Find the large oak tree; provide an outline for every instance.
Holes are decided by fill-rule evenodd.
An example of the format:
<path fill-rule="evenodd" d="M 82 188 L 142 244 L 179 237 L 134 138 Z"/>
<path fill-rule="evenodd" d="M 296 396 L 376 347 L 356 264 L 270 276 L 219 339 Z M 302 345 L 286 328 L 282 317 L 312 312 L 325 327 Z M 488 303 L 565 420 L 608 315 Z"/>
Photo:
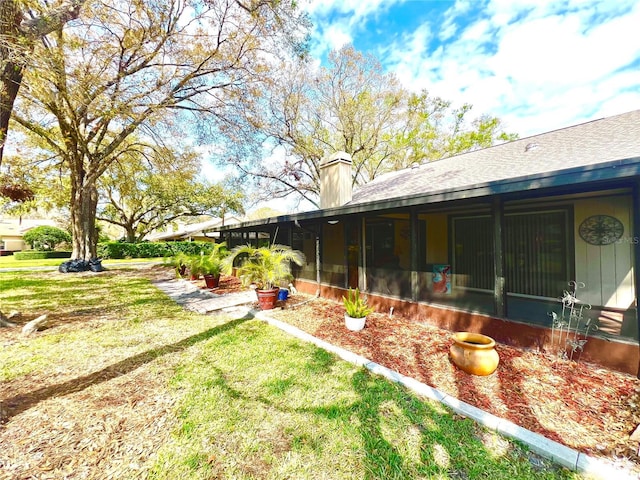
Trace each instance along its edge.
<path fill-rule="evenodd" d="M 98 0 L 86 5 L 79 19 L 66 29 L 47 36 L 36 49 L 37 68 L 27 70 L 23 81 L 28 88 L 23 89 L 12 118 L 28 133 L 40 138 L 43 147 L 52 152 L 52 161 L 61 162 L 69 173 L 71 195 L 70 204 L 73 239 L 73 258 L 87 260 L 95 257 L 97 234 L 95 223 L 98 200 L 98 180 L 127 149 L 128 139 L 135 135 L 152 139 L 156 133 L 174 130 L 181 132 L 192 127 L 187 120 L 205 119 L 209 124 L 218 125 L 228 121 L 227 105 L 251 101 L 261 89 L 270 64 L 283 49 L 296 41 L 305 22 L 292 3 L 278 0 Z M 203 115 L 188 117 L 185 112 Z"/>
<path fill-rule="evenodd" d="M 32 60 L 34 44 L 50 33 L 60 29 L 68 22 L 76 18 L 85 0 L 69 0 L 61 2 L 41 2 L 34 0 L 28 2 L 24 0 L 0 0 L 0 167 L 2 162 L 11 114 L 20 88 L 25 70 Z M 5 181 L 0 175 L 0 196 L 19 202 L 32 199 L 33 193 L 29 187 L 9 180 Z M 0 326 L 10 325 L 2 311 L 0 311 Z"/>
<path fill-rule="evenodd" d="M 226 212 L 243 213 L 243 196 L 241 192 L 226 187 L 222 182 L 213 184 L 199 179 L 200 161 L 196 154 L 187 150 L 177 153 L 166 147 L 132 144 L 128 152 L 112 163 L 99 182 L 99 203 L 96 219 L 121 227 L 128 242 L 140 241 L 148 234 L 178 219 L 206 215 L 223 217 Z"/>

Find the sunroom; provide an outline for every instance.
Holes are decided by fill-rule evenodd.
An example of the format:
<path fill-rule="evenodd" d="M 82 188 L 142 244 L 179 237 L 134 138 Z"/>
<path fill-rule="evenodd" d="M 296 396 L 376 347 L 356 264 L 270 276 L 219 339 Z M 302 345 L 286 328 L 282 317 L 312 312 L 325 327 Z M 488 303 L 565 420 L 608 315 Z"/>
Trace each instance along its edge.
<path fill-rule="evenodd" d="M 386 175 L 350 194 L 350 167 L 348 154 L 337 154 L 321 165 L 323 198 L 320 210 L 256 221 L 222 229 L 229 245 L 259 241 L 284 243 L 304 252 L 308 262 L 297 274 L 296 289 L 339 298 L 347 287 L 361 287 L 380 311 L 393 308 L 451 330 L 473 330 L 493 336 L 497 341 L 545 350 L 551 337 L 552 314 L 561 308 L 559 298 L 573 286 L 592 323 L 582 359 L 632 373 L 638 374 L 638 326 L 636 296 L 639 226 L 638 218 L 640 166 L 640 112 L 629 113 L 446 159 Z"/>

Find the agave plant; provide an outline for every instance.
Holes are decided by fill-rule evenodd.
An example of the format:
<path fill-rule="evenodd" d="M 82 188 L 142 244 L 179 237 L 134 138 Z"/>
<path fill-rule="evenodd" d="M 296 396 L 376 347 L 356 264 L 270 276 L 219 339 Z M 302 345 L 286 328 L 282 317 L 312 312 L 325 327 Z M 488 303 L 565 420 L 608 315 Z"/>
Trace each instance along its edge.
<path fill-rule="evenodd" d="M 254 284 L 260 290 L 267 290 L 279 287 L 281 283 L 290 281 L 293 277 L 291 271 L 292 262 L 302 267 L 305 260 L 304 254 L 297 250 L 293 250 L 287 246 L 275 244 L 269 246 L 257 247 L 249 245 L 242 245 L 234 248 L 224 260 L 226 273 L 230 273 L 235 263 L 237 263 L 237 274 L 245 285 Z"/>

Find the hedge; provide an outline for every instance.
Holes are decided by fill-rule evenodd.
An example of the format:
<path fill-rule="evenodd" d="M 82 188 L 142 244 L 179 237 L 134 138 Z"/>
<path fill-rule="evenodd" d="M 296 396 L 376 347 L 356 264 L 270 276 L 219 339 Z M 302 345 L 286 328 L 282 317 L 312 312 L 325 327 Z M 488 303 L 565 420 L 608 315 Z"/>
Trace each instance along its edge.
<path fill-rule="evenodd" d="M 152 242 L 132 243 L 114 242 L 104 242 L 98 244 L 97 253 L 99 258 L 106 259 L 145 258 L 149 258 L 170 257 L 182 252 L 187 254 L 210 253 L 213 247 L 213 243 L 209 242 Z"/>
<path fill-rule="evenodd" d="M 37 259 L 60 258 L 71 258 L 71 252 L 57 251 L 33 251 L 27 251 L 15 252 L 13 256 L 17 260 L 32 260 Z"/>

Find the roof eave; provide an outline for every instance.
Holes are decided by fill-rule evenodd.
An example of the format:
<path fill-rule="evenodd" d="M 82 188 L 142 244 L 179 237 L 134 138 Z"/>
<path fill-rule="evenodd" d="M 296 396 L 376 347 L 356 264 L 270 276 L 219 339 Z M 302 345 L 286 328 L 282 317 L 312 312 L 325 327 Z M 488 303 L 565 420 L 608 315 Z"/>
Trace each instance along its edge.
<path fill-rule="evenodd" d="M 528 191 L 536 189 L 557 187 L 640 176 L 640 156 L 632 158 L 524 176 L 489 182 L 461 188 L 447 189 L 426 193 L 388 199 L 350 204 L 333 208 L 267 218 L 221 227 L 220 232 L 282 224 L 289 222 L 304 221 L 358 214 L 404 207 L 409 207 L 432 203 L 441 203 L 450 201 L 484 197 L 511 193 Z"/>

